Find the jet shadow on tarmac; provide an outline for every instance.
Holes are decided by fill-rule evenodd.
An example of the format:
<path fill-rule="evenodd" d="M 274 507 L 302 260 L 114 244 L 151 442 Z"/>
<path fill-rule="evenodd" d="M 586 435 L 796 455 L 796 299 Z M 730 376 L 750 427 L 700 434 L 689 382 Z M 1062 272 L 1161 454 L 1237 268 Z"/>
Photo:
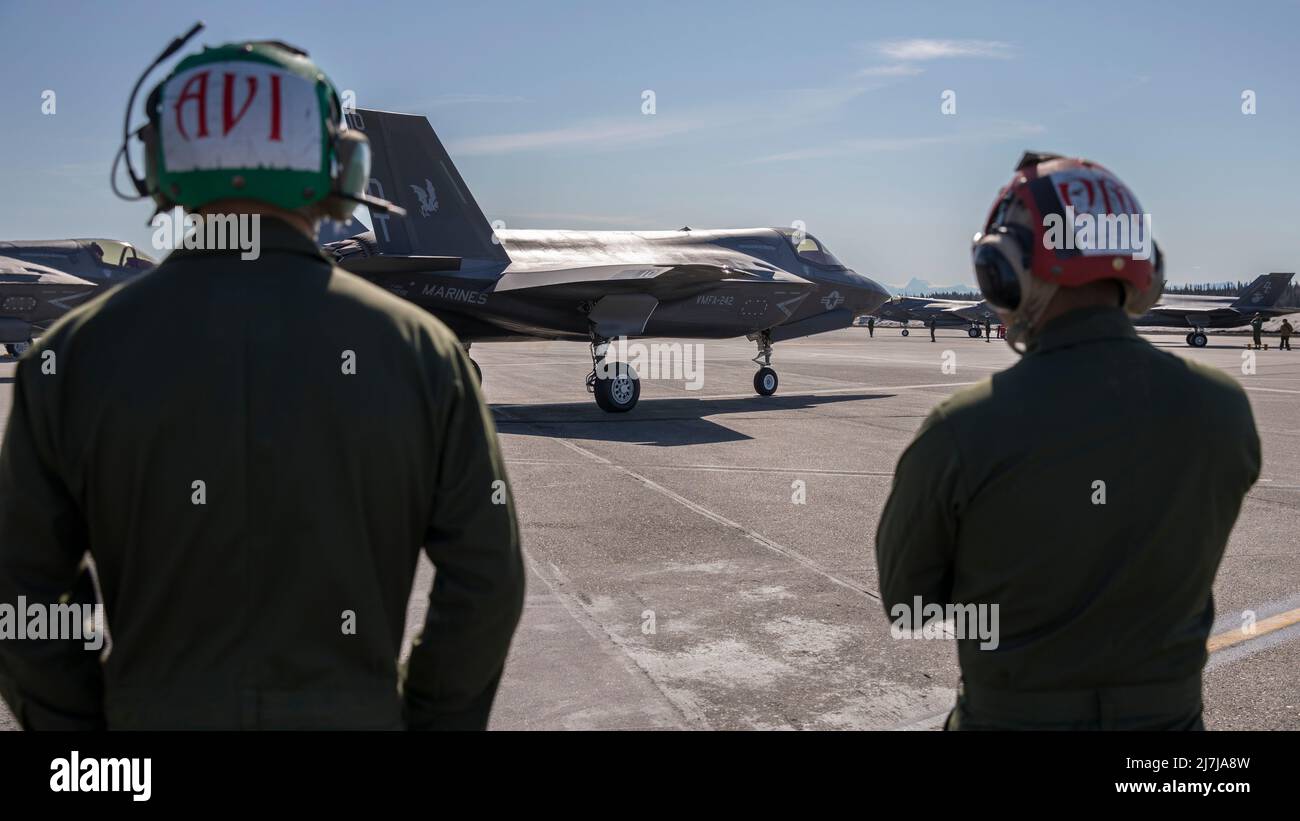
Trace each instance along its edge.
<path fill-rule="evenodd" d="M 685 398 L 681 397 L 646 399 L 642 404 L 643 411 L 635 419 L 617 424 L 599 424 L 605 420 L 601 414 L 593 414 L 588 403 L 492 405 L 498 431 L 511 434 L 670 447 L 751 440 L 752 437 L 706 418 L 721 415 L 787 410 L 801 410 L 847 401 L 891 398 L 895 394 L 862 392 L 827 395 L 795 394 L 760 401 L 752 397 Z"/>

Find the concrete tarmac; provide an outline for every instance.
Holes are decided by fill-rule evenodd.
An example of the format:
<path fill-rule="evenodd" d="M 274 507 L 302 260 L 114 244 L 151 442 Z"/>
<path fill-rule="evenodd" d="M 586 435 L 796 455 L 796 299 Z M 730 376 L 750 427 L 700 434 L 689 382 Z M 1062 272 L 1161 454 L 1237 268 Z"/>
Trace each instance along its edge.
<path fill-rule="evenodd" d="M 498 729 L 718 728 L 935 729 L 952 704 L 959 674 L 951 641 L 894 640 L 880 605 L 873 551 L 874 532 L 897 458 L 931 407 L 943 397 L 1016 361 L 1004 342 L 969 339 L 961 329 L 939 329 L 936 344 L 922 328 L 903 339 L 897 328 L 853 329 L 777 344 L 774 363 L 782 380 L 776 397 L 757 397 L 751 387 L 753 346 L 744 340 L 703 341 L 703 386 L 691 392 L 683 379 L 643 380 L 641 404 L 628 415 L 597 410 L 582 382 L 591 365 L 584 344 L 537 342 L 474 346 L 500 432 L 520 516 L 529 572 L 529 594 L 491 722 Z M 1242 625 L 1300 609 L 1300 353 L 1260 351 L 1253 375 L 1242 374 L 1243 337 L 1212 335 L 1210 348 L 1191 350 L 1179 335 L 1154 335 L 1147 338 L 1174 354 L 1200 360 L 1231 373 L 1248 391 L 1264 445 L 1263 478 L 1247 498 L 1216 581 L 1217 635 L 1237 636 Z M 1283 625 L 1213 652 L 1206 674 L 1206 722 L 1211 729 L 1300 729 L 1300 625 L 1282 618 Z M 407 639 L 418 630 L 432 572 L 425 564 L 412 597 Z M 0 420 L 7 418 L 12 389 L 13 361 L 0 359 Z M 946 351 L 955 355 L 955 373 L 943 370 Z"/>

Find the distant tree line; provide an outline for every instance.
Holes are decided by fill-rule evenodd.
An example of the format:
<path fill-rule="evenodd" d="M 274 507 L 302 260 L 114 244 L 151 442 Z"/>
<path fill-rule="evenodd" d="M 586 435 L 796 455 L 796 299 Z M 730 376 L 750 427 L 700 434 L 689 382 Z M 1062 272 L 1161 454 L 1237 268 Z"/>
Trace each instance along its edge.
<path fill-rule="evenodd" d="M 1180 284 L 1166 283 L 1164 290 L 1166 294 L 1200 296 L 1236 296 L 1249 285 L 1250 281 L 1229 282 L 1196 284 Z M 1277 304 L 1291 306 L 1300 306 L 1300 285 L 1293 280 L 1284 291 Z"/>

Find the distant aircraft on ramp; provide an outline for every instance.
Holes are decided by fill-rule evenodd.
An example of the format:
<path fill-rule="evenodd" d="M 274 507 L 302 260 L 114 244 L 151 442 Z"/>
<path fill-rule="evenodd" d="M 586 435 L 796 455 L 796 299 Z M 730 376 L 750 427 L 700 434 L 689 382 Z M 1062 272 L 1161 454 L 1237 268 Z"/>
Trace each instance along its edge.
<path fill-rule="evenodd" d="M 982 325 L 986 320 L 999 325 L 1002 321 L 994 309 L 985 301 L 974 301 L 898 296 L 883 304 L 875 313 L 878 318 L 903 323 L 902 336 L 909 336 L 908 321 L 918 321 L 926 326 L 933 317 L 938 327 L 966 327 L 969 337 L 978 338 L 983 334 Z"/>
<path fill-rule="evenodd" d="M 1265 318 L 1300 312 L 1298 307 L 1277 307 L 1276 303 L 1285 291 L 1293 276 L 1293 273 L 1270 273 L 1259 276 L 1237 297 L 1167 295 L 1145 315 L 1134 320 L 1135 326 L 1178 327 L 1190 328 L 1186 338 L 1187 345 L 1203 348 L 1209 341 L 1205 329 L 1242 327 L 1250 323 L 1255 314 L 1261 314 Z"/>
<path fill-rule="evenodd" d="M 7 257 L 0 256 L 0 342 L 11 357 L 19 357 L 31 346 L 33 338 L 66 312 L 92 295 L 99 288 L 95 283 L 43 266 Z"/>
<path fill-rule="evenodd" d="M 69 239 L 0 241 L 0 255 L 51 268 L 100 285 L 109 285 L 124 281 L 153 268 L 156 264 L 154 259 L 137 249 L 133 244 L 119 240 L 97 238 L 93 239 Z"/>

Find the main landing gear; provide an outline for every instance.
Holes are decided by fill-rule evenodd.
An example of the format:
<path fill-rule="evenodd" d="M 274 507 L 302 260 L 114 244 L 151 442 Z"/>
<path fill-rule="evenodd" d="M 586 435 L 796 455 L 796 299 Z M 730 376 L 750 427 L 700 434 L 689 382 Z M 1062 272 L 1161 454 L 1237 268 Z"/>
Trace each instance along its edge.
<path fill-rule="evenodd" d="M 973 325 L 968 328 L 968 335 L 970 338 L 977 339 L 982 336 L 982 331 L 979 326 Z"/>
<path fill-rule="evenodd" d="M 770 396 L 776 393 L 779 382 L 777 373 L 771 366 L 771 359 L 773 351 L 770 331 L 762 331 L 754 340 L 758 347 L 758 354 L 751 360 L 760 366 L 753 379 L 754 389 L 760 396 Z"/>
<path fill-rule="evenodd" d="M 1200 348 L 1206 347 L 1208 341 L 1208 337 L 1202 329 L 1196 328 L 1185 337 L 1186 343 L 1190 346 Z"/>
<path fill-rule="evenodd" d="M 591 352 L 593 369 L 586 379 L 587 390 L 593 394 L 598 407 L 607 412 L 614 413 L 623 413 L 632 410 L 638 402 L 641 389 L 638 375 L 630 364 L 619 362 L 605 362 L 609 341 L 591 332 Z"/>

